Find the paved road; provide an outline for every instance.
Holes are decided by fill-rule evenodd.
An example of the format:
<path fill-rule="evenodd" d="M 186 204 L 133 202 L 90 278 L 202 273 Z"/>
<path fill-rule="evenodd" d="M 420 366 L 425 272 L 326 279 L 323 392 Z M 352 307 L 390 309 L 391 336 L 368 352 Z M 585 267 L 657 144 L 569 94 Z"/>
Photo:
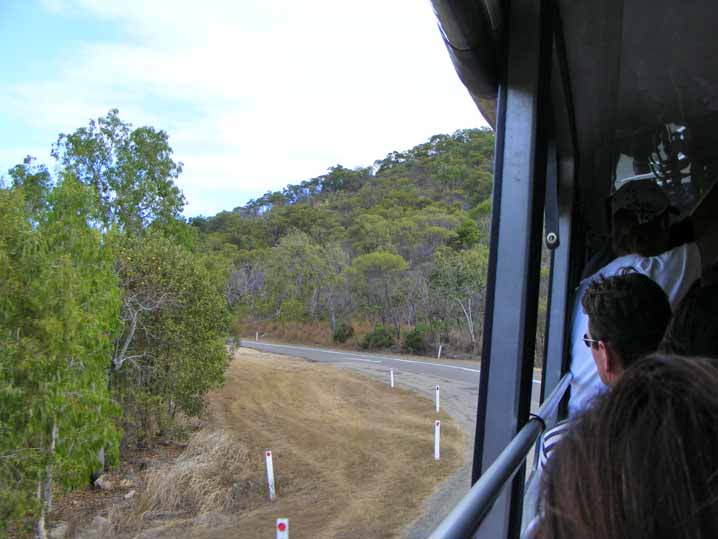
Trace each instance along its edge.
<path fill-rule="evenodd" d="M 461 426 L 466 436 L 464 463 L 436 492 L 425 504 L 418 520 L 408 524 L 403 535 L 404 539 L 424 539 L 460 500 L 469 489 L 471 474 L 480 370 L 480 362 L 465 360 L 439 360 L 409 356 L 366 353 L 302 346 L 243 340 L 241 345 L 258 350 L 332 364 L 364 373 L 384 380 L 389 383 L 389 371 L 394 368 L 395 386 L 413 390 L 433 400 L 435 386 L 440 385 L 442 409 L 446 410 Z M 540 389 L 539 373 L 535 372 L 532 394 L 532 410 L 537 409 Z"/>
<path fill-rule="evenodd" d="M 433 376 L 467 384 L 478 389 L 480 370 L 480 365 L 479 361 L 463 360 L 438 360 L 406 356 L 366 353 L 294 345 L 278 344 L 254 341 L 242 339 L 242 345 L 259 350 L 296 357 L 301 357 L 309 360 L 353 366 L 363 371 L 388 372 L 393 367 L 398 381 L 401 371 L 408 372 L 429 377 Z M 540 376 L 538 372 L 534 374 L 532 397 L 532 410 L 538 409 L 540 390 Z"/>

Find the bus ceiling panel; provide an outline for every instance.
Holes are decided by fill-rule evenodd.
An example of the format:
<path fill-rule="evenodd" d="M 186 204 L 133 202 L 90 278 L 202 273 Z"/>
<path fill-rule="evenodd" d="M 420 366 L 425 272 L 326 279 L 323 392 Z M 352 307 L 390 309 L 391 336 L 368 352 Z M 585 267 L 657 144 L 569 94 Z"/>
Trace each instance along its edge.
<path fill-rule="evenodd" d="M 578 191 L 581 216 L 587 231 L 589 251 L 595 249 L 606 235 L 607 227 L 602 201 L 611 192 L 617 154 L 632 155 L 636 140 L 670 122 L 687 126 L 702 134 L 718 132 L 718 54 L 718 34 L 715 30 L 715 2 L 711 0 L 692 0 L 680 2 L 673 0 L 602 0 L 557 0 L 565 42 L 566 61 L 575 118 L 578 166 Z M 561 101 L 555 86 L 552 92 L 554 102 Z"/>
<path fill-rule="evenodd" d="M 711 111 L 718 111 L 718 55 L 712 54 L 718 47 L 718 34 L 715 30 L 714 0 L 601 0 L 554 0 L 562 25 L 566 54 L 575 106 L 580 153 L 587 152 L 611 142 L 617 128 L 619 135 L 668 122 L 684 123 Z M 505 26 L 502 0 L 431 0 L 443 38 L 458 74 L 489 123 L 495 126 L 495 109 L 499 76 L 504 56 L 501 48 Z"/>
<path fill-rule="evenodd" d="M 642 129 L 671 122 L 683 125 L 699 123 L 710 113 L 718 111 L 718 51 L 718 33 L 716 29 L 715 0 L 685 0 L 680 2 L 665 0 L 634 0 L 625 4 L 624 15 L 617 127 L 621 134 L 630 134 Z"/>
<path fill-rule="evenodd" d="M 500 2 L 496 0 L 431 0 L 437 18 L 442 36 L 457 73 L 488 123 L 493 127 L 496 122 L 496 103 L 498 87 L 499 67 L 498 43 L 500 43 L 502 23 Z"/>
<path fill-rule="evenodd" d="M 627 0 L 557 0 L 566 45 L 565 49 L 574 103 L 581 153 L 589 152 L 611 140 L 616 129 L 619 136 L 672 122 L 684 125 L 700 119 L 709 113 L 718 112 L 718 38 L 714 0 Z"/>

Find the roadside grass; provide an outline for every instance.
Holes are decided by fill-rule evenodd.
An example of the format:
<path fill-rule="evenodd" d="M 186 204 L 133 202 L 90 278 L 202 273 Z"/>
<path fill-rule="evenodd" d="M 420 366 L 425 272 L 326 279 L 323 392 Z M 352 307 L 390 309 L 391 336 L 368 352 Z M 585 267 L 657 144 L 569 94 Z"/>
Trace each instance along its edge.
<path fill-rule="evenodd" d="M 174 464 L 149 473 L 147 487 L 132 504 L 114 512 L 113 519 L 117 537 L 135 537 L 143 529 L 142 537 L 207 538 L 273 538 L 276 517 L 289 517 L 291 538 L 321 539 L 402 537 L 403 529 L 422 512 L 422 504 L 439 484 L 462 464 L 464 439 L 459 427 L 443 412 L 437 415 L 431 400 L 364 376 L 331 366 L 286 358 L 241 348 L 229 368 L 224 388 L 210 397 L 210 425 L 198 433 Z M 265 449 L 273 450 L 278 499 L 270 503 L 267 496 L 264 459 Z M 441 461 L 433 461 L 433 420 L 442 419 Z"/>
<path fill-rule="evenodd" d="M 206 429 L 196 434 L 187 448 L 172 466 L 167 469 L 155 470 L 148 474 L 146 488 L 135 507 L 132 516 L 145 515 L 154 511 L 181 514 L 185 513 L 194 514 L 219 510 L 224 511 L 235 510 L 233 499 L 236 490 L 234 486 L 248 467 L 250 459 L 246 447 L 229 433 L 220 430 Z"/>

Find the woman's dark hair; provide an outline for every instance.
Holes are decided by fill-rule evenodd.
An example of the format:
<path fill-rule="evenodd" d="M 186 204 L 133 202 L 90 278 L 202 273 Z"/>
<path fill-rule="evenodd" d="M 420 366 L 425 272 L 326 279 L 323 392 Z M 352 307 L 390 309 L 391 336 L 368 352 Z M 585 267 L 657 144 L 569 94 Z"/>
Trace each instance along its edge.
<path fill-rule="evenodd" d="M 538 536 L 542 539 L 706 539 L 718 537 L 718 368 L 713 360 L 654 354 L 641 360 L 625 373 L 612 390 L 597 398 L 591 408 L 573 424 L 556 448 L 544 474 L 539 502 L 542 519 Z"/>
<path fill-rule="evenodd" d="M 691 356 L 702 356 L 714 358 L 718 358 L 718 284 L 703 284 L 699 279 L 691 287 L 679 305 L 669 323 L 660 347 L 662 352 Z"/>
<path fill-rule="evenodd" d="M 589 330 L 593 339 L 606 341 L 620 356 L 625 369 L 642 356 L 656 351 L 662 338 L 671 316 L 671 311 L 667 296 L 661 287 L 649 278 L 628 268 L 624 268 L 619 275 L 599 279 L 588 286 L 582 298 L 582 306 L 589 319 Z"/>

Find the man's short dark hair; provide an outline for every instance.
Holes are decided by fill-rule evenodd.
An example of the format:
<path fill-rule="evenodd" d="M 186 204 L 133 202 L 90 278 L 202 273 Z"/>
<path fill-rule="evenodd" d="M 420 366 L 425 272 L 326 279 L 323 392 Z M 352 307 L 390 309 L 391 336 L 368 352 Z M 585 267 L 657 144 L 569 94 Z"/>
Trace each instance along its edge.
<path fill-rule="evenodd" d="M 582 306 L 589 319 L 589 330 L 593 339 L 601 340 L 609 344 L 622 359 L 624 368 L 628 367 L 637 359 L 645 355 L 656 351 L 671 317 L 671 311 L 667 296 L 661 287 L 645 275 L 624 268 L 621 274 L 605 278 L 601 277 L 589 285 L 582 299 Z"/>

